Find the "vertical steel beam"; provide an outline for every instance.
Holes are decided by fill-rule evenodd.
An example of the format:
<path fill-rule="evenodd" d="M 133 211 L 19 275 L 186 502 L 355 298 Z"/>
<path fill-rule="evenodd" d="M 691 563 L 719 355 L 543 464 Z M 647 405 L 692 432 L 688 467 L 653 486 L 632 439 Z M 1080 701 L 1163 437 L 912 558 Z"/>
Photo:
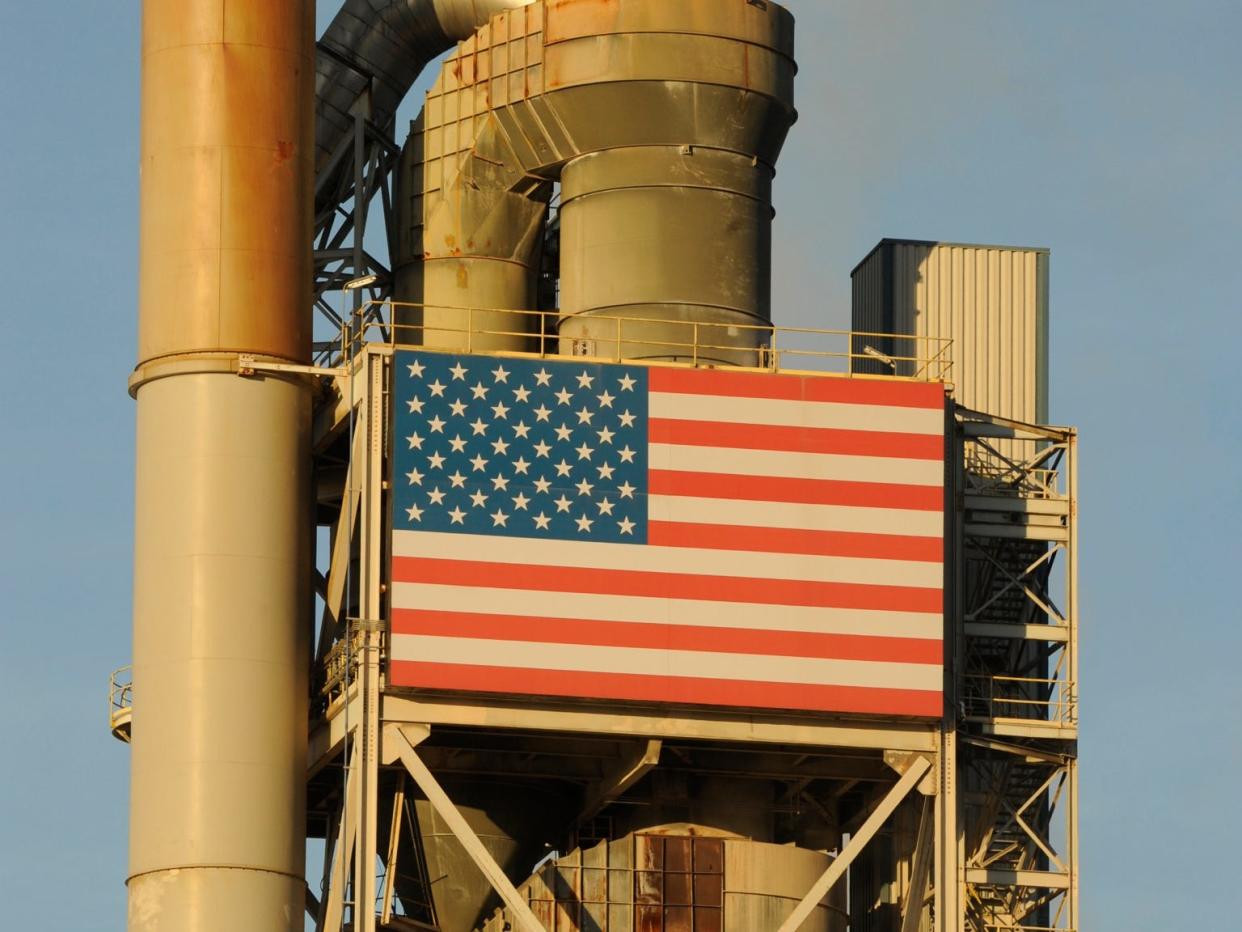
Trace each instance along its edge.
<path fill-rule="evenodd" d="M 547 932 L 512 883 L 415 751 L 413 746 L 400 728 L 391 727 L 385 731 L 385 742 L 391 741 L 393 754 L 398 757 L 433 807 L 447 825 L 511 912 L 522 932 Z"/>
<path fill-rule="evenodd" d="M 295 365 L 309 362 L 310 232 L 313 165 L 314 4 L 307 0 L 230 3 L 223 0 L 144 0 L 138 364 L 129 384 L 137 403 L 133 633 L 136 697 L 133 718 L 128 926 L 131 932 L 301 930 L 305 902 L 304 859 L 307 665 L 311 596 L 309 452 L 310 392 L 301 375 L 267 373 L 241 379 L 239 356 Z"/>
<path fill-rule="evenodd" d="M 778 932 L 796 932 L 811 915 L 815 908 L 845 873 L 859 853 L 863 850 L 893 812 L 927 773 L 931 768 L 931 762 L 926 757 L 918 756 L 911 761 L 908 769 L 868 817 L 839 855 L 830 865 L 780 926 Z"/>

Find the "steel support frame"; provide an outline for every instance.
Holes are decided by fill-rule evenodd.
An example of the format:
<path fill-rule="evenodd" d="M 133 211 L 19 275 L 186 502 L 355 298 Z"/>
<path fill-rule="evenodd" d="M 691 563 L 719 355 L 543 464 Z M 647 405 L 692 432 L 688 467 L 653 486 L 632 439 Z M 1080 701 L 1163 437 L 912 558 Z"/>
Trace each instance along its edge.
<path fill-rule="evenodd" d="M 943 932 L 993 932 L 1004 929 L 1075 932 L 1079 929 L 1077 717 L 1077 438 L 1074 430 L 1026 425 L 961 409 L 956 412 L 957 500 L 954 552 L 963 562 L 956 570 L 952 665 L 957 708 L 945 727 L 939 843 L 942 849 L 936 899 Z M 980 692 L 979 683 L 990 681 L 1004 686 Z"/>

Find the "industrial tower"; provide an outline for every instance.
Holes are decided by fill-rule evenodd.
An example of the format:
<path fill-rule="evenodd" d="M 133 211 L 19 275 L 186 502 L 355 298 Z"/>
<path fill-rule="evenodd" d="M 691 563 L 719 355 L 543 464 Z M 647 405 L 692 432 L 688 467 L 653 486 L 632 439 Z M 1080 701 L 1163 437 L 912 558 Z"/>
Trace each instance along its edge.
<path fill-rule="evenodd" d="M 794 112 L 794 17 L 769 0 L 347 0 L 318 44 L 309 0 L 144 0 L 139 362 L 129 381 L 138 408 L 133 669 L 113 675 L 111 727 L 131 748 L 130 932 L 321 930 L 701 932 L 1078 930 L 1076 433 L 1047 425 L 1047 253 L 888 240 L 856 270 L 853 332 L 774 326 L 770 303 L 772 178 Z M 421 70 L 448 52 L 417 122 L 399 140 L 394 115 Z M 371 254 L 367 232 L 387 236 L 388 261 Z"/>

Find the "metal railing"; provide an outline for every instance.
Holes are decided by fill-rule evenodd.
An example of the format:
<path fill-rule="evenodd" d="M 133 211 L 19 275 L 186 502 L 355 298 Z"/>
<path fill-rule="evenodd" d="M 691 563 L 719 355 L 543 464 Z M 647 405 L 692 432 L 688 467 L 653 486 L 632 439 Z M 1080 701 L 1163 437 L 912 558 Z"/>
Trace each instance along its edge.
<path fill-rule="evenodd" d="M 133 690 L 132 666 L 126 665 L 113 671 L 109 678 L 109 728 L 112 734 L 119 739 L 128 743 L 130 739 L 130 727 L 132 716 Z"/>
<path fill-rule="evenodd" d="M 1043 722 L 1068 726 L 1077 724 L 1077 704 L 1073 686 L 1062 679 L 976 674 L 963 676 L 965 682 L 962 699 L 963 713 L 967 718 L 992 720 L 1003 719 Z"/>
<path fill-rule="evenodd" d="M 766 325 L 656 319 L 612 314 L 565 316 L 556 311 L 430 306 L 406 302 L 375 301 L 364 304 L 342 328 L 338 340 L 318 345 L 320 365 L 334 365 L 354 357 L 366 344 L 381 343 L 393 346 L 416 346 L 467 353 L 482 352 L 539 358 L 574 356 L 613 362 L 641 360 L 695 366 L 720 364 L 769 371 L 831 373 L 853 376 L 869 374 L 863 368 L 889 367 L 893 376 L 918 381 L 948 381 L 953 367 L 950 338 Z M 914 355 L 890 356 L 874 348 L 896 339 L 913 345 Z"/>

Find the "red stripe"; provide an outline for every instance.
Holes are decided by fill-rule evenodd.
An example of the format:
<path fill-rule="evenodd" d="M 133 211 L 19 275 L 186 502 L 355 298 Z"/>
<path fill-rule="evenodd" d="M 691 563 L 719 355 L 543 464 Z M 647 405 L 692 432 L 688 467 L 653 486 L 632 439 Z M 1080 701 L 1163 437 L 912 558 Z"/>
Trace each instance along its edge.
<path fill-rule="evenodd" d="M 741 423 L 653 418 L 649 422 L 649 442 L 655 443 L 734 448 L 799 453 L 830 454 L 943 461 L 945 456 L 945 436 L 908 433 Z"/>
<path fill-rule="evenodd" d="M 897 663 L 940 665 L 943 661 L 942 644 L 939 640 L 745 629 L 503 615 L 394 609 L 392 615 L 392 634 L 612 647 Z"/>
<path fill-rule="evenodd" d="M 847 532 L 650 521 L 648 525 L 648 544 L 656 546 L 813 555 L 939 563 L 943 562 L 943 542 L 942 538 Z"/>
<path fill-rule="evenodd" d="M 932 691 L 778 683 L 572 671 L 546 671 L 483 666 L 391 661 L 389 673 L 390 684 L 396 687 L 670 703 L 800 710 L 828 712 L 938 718 L 943 714 L 942 694 Z"/>
<path fill-rule="evenodd" d="M 706 575 L 449 560 L 417 557 L 393 557 L 393 582 L 412 582 L 531 591 L 550 591 L 779 605 L 936 613 L 943 612 L 942 589 Z M 520 547 L 514 555 L 520 559 Z"/>
<path fill-rule="evenodd" d="M 649 370 L 649 390 L 653 392 L 679 393 L 890 406 L 930 409 L 943 409 L 945 402 L 944 385 L 933 382 L 912 382 L 895 379 L 856 379 L 828 376 L 800 376 L 723 370 L 655 367 Z"/>
<path fill-rule="evenodd" d="M 740 500 L 883 508 L 924 511 L 943 511 L 943 488 L 910 485 L 780 477 L 748 476 L 650 469 L 648 488 L 649 494 Z"/>

